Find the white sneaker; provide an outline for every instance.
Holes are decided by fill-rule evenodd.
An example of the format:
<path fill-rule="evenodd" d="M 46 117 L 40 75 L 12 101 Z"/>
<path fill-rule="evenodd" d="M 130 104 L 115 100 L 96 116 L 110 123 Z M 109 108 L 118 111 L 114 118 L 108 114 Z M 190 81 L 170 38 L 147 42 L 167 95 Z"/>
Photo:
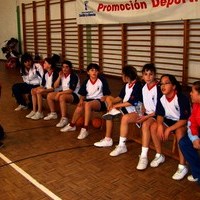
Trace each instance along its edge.
<path fill-rule="evenodd" d="M 81 130 L 77 138 L 78 139 L 84 139 L 89 135 L 88 131 L 84 128 L 81 128 Z"/>
<path fill-rule="evenodd" d="M 76 130 L 76 126 L 72 126 L 74 127 L 70 126 L 70 123 L 68 124 L 61 129 L 60 130 L 61 132 L 74 131 Z"/>
<path fill-rule="evenodd" d="M 179 163 L 178 168 L 176 172 L 172 177 L 172 179 L 176 180 L 180 180 L 183 179 L 188 172 L 188 168 L 186 166 L 182 165 L 180 165 Z"/>
<path fill-rule="evenodd" d="M 31 111 L 27 116 L 26 114 L 26 118 L 30 118 L 29 119 L 35 115 L 37 113 L 33 111 Z"/>
<path fill-rule="evenodd" d="M 198 178 L 195 178 L 191 175 L 190 175 L 186 178 L 190 181 L 193 182 L 197 182 L 198 180 Z"/>
<path fill-rule="evenodd" d="M 64 117 L 63 116 L 58 124 L 56 124 L 56 128 L 57 127 L 61 128 L 68 124 L 68 119 Z"/>
<path fill-rule="evenodd" d="M 19 111 L 28 109 L 28 107 L 20 104 L 16 109 L 15 107 L 15 111 Z"/>
<path fill-rule="evenodd" d="M 126 145 L 121 146 L 117 145 L 115 149 L 110 153 L 110 156 L 118 156 L 119 155 L 127 152 L 127 148 Z"/>
<path fill-rule="evenodd" d="M 113 145 L 113 140 L 112 139 L 108 140 L 104 138 L 105 139 L 103 139 L 98 142 L 94 143 L 94 146 L 99 147 L 109 147 Z"/>
<path fill-rule="evenodd" d="M 45 118 L 44 116 L 44 120 L 46 120 L 57 119 L 57 113 L 53 112 L 49 113 Z"/>
<path fill-rule="evenodd" d="M 153 161 L 151 161 L 150 166 L 153 167 L 157 167 L 162 163 L 165 161 L 165 156 L 161 154 L 159 157 L 156 157 L 156 155 Z"/>
<path fill-rule="evenodd" d="M 32 116 L 31 119 L 36 120 L 42 119 L 44 117 L 43 113 L 37 112 L 36 111 L 35 115 Z"/>
<path fill-rule="evenodd" d="M 112 120 L 113 118 L 118 116 L 122 114 L 121 113 L 120 110 L 114 108 L 102 116 L 103 119 L 108 120 Z"/>
<path fill-rule="evenodd" d="M 138 170 L 142 170 L 146 169 L 148 164 L 148 160 L 147 157 L 142 157 L 140 156 L 138 164 L 136 168 Z"/>

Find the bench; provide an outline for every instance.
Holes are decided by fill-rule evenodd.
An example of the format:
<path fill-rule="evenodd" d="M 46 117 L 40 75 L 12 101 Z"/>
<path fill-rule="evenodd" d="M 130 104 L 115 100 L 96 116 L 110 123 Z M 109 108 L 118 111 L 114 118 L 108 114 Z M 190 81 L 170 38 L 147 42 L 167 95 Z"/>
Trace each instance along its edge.
<path fill-rule="evenodd" d="M 170 135 L 167 141 L 166 141 L 162 144 L 162 148 L 163 154 L 164 154 L 173 158 L 177 160 L 179 160 L 177 141 L 175 134 L 170 134 Z M 140 144 L 142 144 L 142 136 L 141 129 L 136 126 L 136 124 L 130 124 L 129 131 L 128 140 L 131 140 Z M 151 141 L 150 148 L 155 150 L 155 148 L 152 142 Z"/>

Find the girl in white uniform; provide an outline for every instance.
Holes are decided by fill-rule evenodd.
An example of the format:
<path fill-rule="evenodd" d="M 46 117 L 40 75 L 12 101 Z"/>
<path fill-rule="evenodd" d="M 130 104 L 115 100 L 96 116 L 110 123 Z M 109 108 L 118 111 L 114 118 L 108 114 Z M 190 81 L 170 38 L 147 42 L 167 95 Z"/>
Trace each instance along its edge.
<path fill-rule="evenodd" d="M 29 108 L 28 107 L 28 106 L 32 107 L 32 105 L 27 105 L 27 104 L 23 95 L 26 94 L 30 94 L 33 87 L 34 88 L 40 86 L 42 79 L 44 73 L 43 68 L 40 64 L 36 63 L 33 63 L 33 59 L 31 55 L 27 53 L 26 53 L 22 55 L 21 60 L 21 64 L 20 71 L 23 81 L 23 83 L 18 83 L 14 84 L 12 88 L 12 92 L 18 104 L 18 107 L 14 110 L 17 111 L 18 111 Z"/>
<path fill-rule="evenodd" d="M 156 154 L 154 160 L 150 164 L 151 167 L 157 167 L 165 161 L 165 157 L 162 153 L 161 142 L 167 140 L 170 134 L 175 134 L 176 138 L 177 138 L 177 142 L 185 135 L 187 127 L 186 128 L 187 121 L 190 115 L 190 105 L 189 98 L 184 95 L 181 91 L 181 87 L 179 83 L 174 76 L 169 74 L 164 74 L 160 80 L 161 90 L 163 94 L 161 98 L 159 99 L 156 107 L 156 111 L 157 119 L 151 126 L 151 136 L 156 150 Z M 188 170 L 183 156 L 178 145 L 179 155 L 179 164 L 176 173 L 171 177 L 175 180 L 179 180 L 183 178 L 187 174 Z"/>
<path fill-rule="evenodd" d="M 77 106 L 74 113 L 71 121 L 68 125 L 61 129 L 61 132 L 70 131 L 75 131 L 76 129 L 75 123 L 80 117 L 84 115 L 84 126 L 82 127 L 80 132 L 77 138 L 79 139 L 83 139 L 87 137 L 89 133 L 88 131 L 88 127 L 91 116 L 91 112 L 94 111 L 102 111 L 106 110 L 105 99 L 107 95 L 110 95 L 110 92 L 108 84 L 105 78 L 104 77 L 99 75 L 100 68 L 99 65 L 98 65 L 94 63 L 90 63 L 87 68 L 88 77 L 83 83 L 78 93 L 82 96 L 80 96 L 80 101 Z"/>
<path fill-rule="evenodd" d="M 148 160 L 147 156 L 149 148 L 150 140 L 151 138 L 150 127 L 155 120 L 156 118 L 155 114 L 157 102 L 159 98 L 160 98 L 162 94 L 160 88 L 159 81 L 156 80 L 156 68 L 154 64 L 150 63 L 151 64 L 146 64 L 143 66 L 142 73 L 142 77 L 145 83 L 145 84 L 142 89 L 142 95 L 144 110 L 144 115 L 139 119 L 138 123 L 142 124 L 141 128 L 142 130 L 142 148 L 141 153 L 139 157 L 139 161 L 137 167 L 135 167 L 139 170 L 143 170 L 146 169 L 148 164 Z"/>
<path fill-rule="evenodd" d="M 108 147 L 113 145 L 112 135 L 113 119 L 114 117 L 120 113 L 122 113 L 123 114 L 121 119 L 120 128 L 120 134 L 119 143 L 116 147 L 110 154 L 110 156 L 117 156 L 128 151 L 125 143 L 128 135 L 128 130 L 130 122 L 131 123 L 136 123 L 136 122 L 138 118 L 138 114 L 136 108 L 136 107 L 139 101 L 140 103 L 142 99 L 142 86 L 138 76 L 137 73 L 136 69 L 132 66 L 128 65 L 122 68 L 122 78 L 125 83 L 121 90 L 119 95 L 116 97 L 109 96 L 106 100 L 107 104 L 107 108 L 109 112 L 102 116 L 105 120 L 106 118 L 106 131 L 105 138 L 103 139 L 98 142 L 94 143 L 95 146 L 100 147 Z"/>
<path fill-rule="evenodd" d="M 43 98 L 47 98 L 46 97 L 48 93 L 53 91 L 54 89 L 54 83 L 56 80 L 58 76 L 58 74 L 56 70 L 55 71 L 56 65 L 56 64 L 53 59 L 54 58 L 45 58 L 43 67 L 44 65 L 45 74 L 43 75 L 42 82 L 41 86 L 34 88 L 31 91 L 33 107 L 33 109 L 27 116 L 26 114 L 26 118 L 30 118 L 31 119 L 36 120 L 40 119 L 44 117 L 42 110 L 42 106 Z"/>
<path fill-rule="evenodd" d="M 50 109 L 50 113 L 43 119 L 46 120 L 57 119 L 57 115 L 55 105 L 56 102 L 58 102 L 60 106 L 61 113 L 61 117 L 60 122 L 55 126 L 57 127 L 61 127 L 65 126 L 68 122 L 67 113 L 67 107 L 68 103 L 72 103 L 77 104 L 79 101 L 79 96 L 78 91 L 80 87 L 80 81 L 78 76 L 73 70 L 73 66 L 71 62 L 67 60 L 64 60 L 62 64 L 62 69 L 59 73 L 59 75 L 57 79 L 54 84 L 54 88 L 56 88 L 56 91 L 49 93 L 47 97 L 47 101 Z"/>

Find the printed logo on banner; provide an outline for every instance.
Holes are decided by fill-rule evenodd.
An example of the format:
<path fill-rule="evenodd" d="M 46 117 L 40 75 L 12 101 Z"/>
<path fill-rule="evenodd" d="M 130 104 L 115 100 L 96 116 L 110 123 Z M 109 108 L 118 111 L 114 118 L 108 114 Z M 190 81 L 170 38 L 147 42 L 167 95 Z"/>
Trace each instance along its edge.
<path fill-rule="evenodd" d="M 200 19 L 200 14 L 199 10 L 200 6 L 200 0 L 76 0 L 76 8 L 77 10 L 76 15 L 78 24 L 112 24 L 125 23 L 148 22 L 168 21 L 177 20 L 196 19 Z"/>
<path fill-rule="evenodd" d="M 86 12 L 88 9 L 88 1 L 84 1 L 85 9 Z"/>
<path fill-rule="evenodd" d="M 96 16 L 96 12 L 95 14 L 94 11 L 89 10 L 89 1 L 85 1 L 83 2 L 84 4 L 84 11 L 79 14 L 79 17 L 87 17 Z"/>

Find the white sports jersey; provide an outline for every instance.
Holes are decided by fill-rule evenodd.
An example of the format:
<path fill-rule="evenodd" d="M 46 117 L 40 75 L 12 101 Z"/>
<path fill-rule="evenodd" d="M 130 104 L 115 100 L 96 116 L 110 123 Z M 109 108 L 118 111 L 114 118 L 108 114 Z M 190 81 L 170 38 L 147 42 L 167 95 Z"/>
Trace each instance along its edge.
<path fill-rule="evenodd" d="M 173 121 L 178 121 L 180 118 L 180 107 L 178 101 L 177 95 L 174 95 L 176 96 L 172 99 L 173 100 L 169 102 L 166 97 L 167 96 L 163 95 L 160 100 L 165 111 L 165 117 L 168 119 L 175 120 Z"/>
<path fill-rule="evenodd" d="M 69 89 L 70 75 L 70 73 L 67 77 L 63 76 L 61 79 L 62 90 L 64 91 Z"/>
<path fill-rule="evenodd" d="M 125 86 L 125 95 L 123 99 L 123 102 L 128 102 L 128 101 L 130 98 L 133 92 L 133 89 L 135 85 L 135 82 L 130 88 L 128 82 Z M 127 106 L 126 109 L 128 113 L 135 112 L 135 106 L 131 105 L 132 106 Z"/>
<path fill-rule="evenodd" d="M 124 102 L 128 102 L 132 105 L 125 107 L 121 108 L 121 109 L 124 114 L 127 113 L 135 112 L 136 111 L 135 106 L 136 105 L 142 100 L 142 86 L 140 81 L 135 81 L 131 84 L 126 83 L 121 90 L 119 96 L 123 101 Z"/>
<path fill-rule="evenodd" d="M 80 82 L 79 78 L 76 74 L 72 73 L 73 74 L 69 74 L 67 77 L 63 76 L 61 80 L 61 84 L 63 92 L 64 91 L 70 89 L 74 91 L 74 93 L 78 93 L 78 92 L 80 88 Z"/>
<path fill-rule="evenodd" d="M 170 119 L 174 121 L 183 120 L 181 119 L 185 120 L 189 118 L 190 114 L 190 102 L 188 97 L 181 93 L 177 93 L 179 94 L 175 94 L 175 96 L 171 99 L 167 99 L 165 95 L 162 96 L 158 101 L 156 108 L 156 114 L 164 117 L 168 119 Z"/>
<path fill-rule="evenodd" d="M 145 109 L 145 113 L 148 114 L 154 113 L 156 109 L 157 99 L 158 93 L 157 95 L 158 91 L 157 84 L 155 84 L 152 88 L 148 88 L 147 84 L 146 83 L 142 89 L 142 94 L 143 102 Z"/>
<path fill-rule="evenodd" d="M 88 78 L 85 80 L 81 86 L 80 91 L 79 89 L 79 94 L 86 97 L 86 99 L 102 99 L 100 98 L 106 95 L 110 95 L 110 92 L 108 84 L 105 78 L 101 76 L 99 76 L 95 82 L 93 82 Z"/>
<path fill-rule="evenodd" d="M 123 99 L 123 102 L 127 102 L 130 98 L 131 95 L 133 91 L 133 87 L 135 86 L 135 82 L 133 85 L 132 84 L 130 88 L 129 84 L 128 82 L 125 86 L 125 95 Z"/>
<path fill-rule="evenodd" d="M 46 85 L 45 83 L 45 88 L 49 89 L 52 88 L 53 73 L 53 71 L 51 74 L 47 73 L 45 75 Z"/>
<path fill-rule="evenodd" d="M 25 69 L 26 73 L 27 74 L 23 74 L 22 77 L 23 81 L 28 84 L 35 85 L 40 85 L 42 83 L 42 79 L 44 72 L 43 67 L 39 64 L 37 63 L 32 65 L 34 66 L 28 70 Z"/>
<path fill-rule="evenodd" d="M 99 80 L 101 79 L 97 79 L 95 83 L 92 83 L 91 80 L 88 80 L 86 88 L 87 92 L 88 91 L 87 95 L 87 99 L 100 99 L 103 95 L 103 83 Z"/>

